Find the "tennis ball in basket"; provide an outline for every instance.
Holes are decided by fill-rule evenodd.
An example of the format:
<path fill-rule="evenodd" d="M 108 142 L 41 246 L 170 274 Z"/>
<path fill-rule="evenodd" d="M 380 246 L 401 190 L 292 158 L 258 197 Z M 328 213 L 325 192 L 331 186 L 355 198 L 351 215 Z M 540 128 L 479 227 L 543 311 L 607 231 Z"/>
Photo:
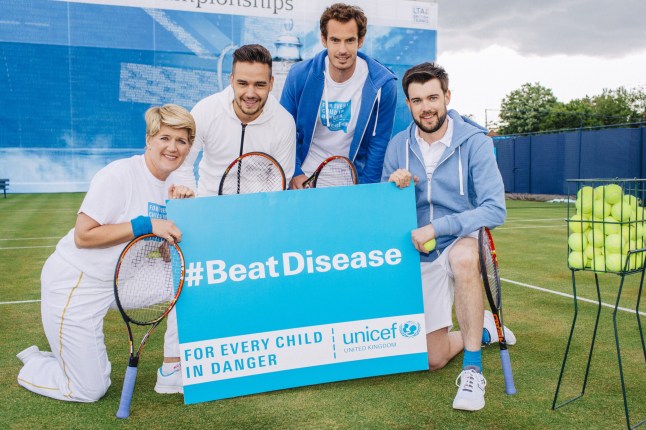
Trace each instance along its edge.
<path fill-rule="evenodd" d="M 605 189 L 605 200 L 607 204 L 613 205 L 619 202 L 623 197 L 623 192 L 621 186 L 614 184 L 608 184 Z"/>
<path fill-rule="evenodd" d="M 608 254 L 614 254 L 621 253 L 627 251 L 628 243 L 621 234 L 611 234 L 606 237 L 605 242 L 605 252 Z"/>
<path fill-rule="evenodd" d="M 592 215 L 594 218 L 601 219 L 610 216 L 612 206 L 602 200 L 594 200 L 592 208 Z"/>
<path fill-rule="evenodd" d="M 632 207 L 624 200 L 612 205 L 611 210 L 611 216 L 616 219 L 620 221 L 626 221 L 630 220 L 633 213 Z"/>
<path fill-rule="evenodd" d="M 574 233 L 569 236 L 568 241 L 569 246 L 572 251 L 583 251 L 586 247 L 588 243 L 587 239 L 585 234 L 580 233 Z"/>
<path fill-rule="evenodd" d="M 575 206 L 577 209 L 578 213 L 584 213 L 586 214 L 592 212 L 592 207 L 594 200 L 594 191 L 592 187 L 586 186 L 578 190 Z"/>
<path fill-rule="evenodd" d="M 634 206 L 633 207 L 635 216 L 632 218 L 637 221 L 642 222 L 645 220 L 646 216 L 645 209 L 642 207 L 638 205 Z"/>
<path fill-rule="evenodd" d="M 595 248 L 591 245 L 593 244 L 588 243 L 588 244 L 584 250 L 584 256 L 587 260 L 591 260 L 594 258 L 595 254 Z"/>
<path fill-rule="evenodd" d="M 595 271 L 602 271 L 602 272 L 606 270 L 605 257 L 603 254 L 595 254 L 595 255 L 591 263 L 591 268 Z"/>
<path fill-rule="evenodd" d="M 637 198 L 633 195 L 628 194 L 624 194 L 623 198 L 624 202 L 625 202 L 631 205 L 631 207 L 636 208 L 634 207 L 638 206 L 638 202 Z"/>
<path fill-rule="evenodd" d="M 568 260 L 568 264 L 570 268 L 578 269 L 582 269 L 584 268 L 586 264 L 586 260 L 582 252 L 571 252 L 569 255 Z"/>
<path fill-rule="evenodd" d="M 629 266 L 630 270 L 642 269 L 644 262 L 644 253 L 633 253 L 635 254 L 631 254 L 630 259 Z"/>
<path fill-rule="evenodd" d="M 621 227 L 617 220 L 612 217 L 606 217 L 603 221 L 602 231 L 604 231 L 604 234 L 608 235 L 613 234 L 619 234 L 621 231 Z"/>
<path fill-rule="evenodd" d="M 594 200 L 603 200 L 604 198 L 605 190 L 605 186 L 601 185 L 594 188 L 593 195 Z"/>
<path fill-rule="evenodd" d="M 636 233 L 636 237 L 639 238 L 643 238 L 646 232 L 646 230 L 643 223 L 639 222 L 640 223 L 637 223 L 635 227 Z"/>
<path fill-rule="evenodd" d="M 431 252 L 436 246 L 436 241 L 435 239 L 431 239 L 431 240 L 424 243 L 424 248 L 427 252 Z"/>
<path fill-rule="evenodd" d="M 616 253 L 614 254 L 610 254 L 606 255 L 605 262 L 607 270 L 613 272 L 617 272 L 621 271 L 623 265 L 624 259 L 622 254 Z"/>
<path fill-rule="evenodd" d="M 574 214 L 570 219 L 568 223 L 569 228 L 571 233 L 580 233 L 586 231 L 589 227 L 591 223 L 587 222 L 587 217 L 582 214 Z"/>
<path fill-rule="evenodd" d="M 599 228 L 589 229 L 586 235 L 589 244 L 596 248 L 602 248 L 604 245 L 605 237 L 602 230 Z"/>

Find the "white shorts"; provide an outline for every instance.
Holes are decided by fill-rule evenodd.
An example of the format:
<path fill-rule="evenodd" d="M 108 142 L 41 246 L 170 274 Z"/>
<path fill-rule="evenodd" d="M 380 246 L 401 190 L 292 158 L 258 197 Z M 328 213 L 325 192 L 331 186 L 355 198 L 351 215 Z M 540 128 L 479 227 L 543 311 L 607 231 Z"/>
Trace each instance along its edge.
<path fill-rule="evenodd" d="M 442 252 L 440 256 L 433 262 L 421 262 L 421 269 L 424 309 L 424 314 L 427 334 L 446 327 L 450 331 L 453 326 L 453 322 L 452 313 L 454 301 L 454 276 L 448 259 L 449 253 L 452 248 L 457 241 L 456 240 Z M 474 232 L 466 237 L 472 237 L 477 239 L 478 232 Z"/>

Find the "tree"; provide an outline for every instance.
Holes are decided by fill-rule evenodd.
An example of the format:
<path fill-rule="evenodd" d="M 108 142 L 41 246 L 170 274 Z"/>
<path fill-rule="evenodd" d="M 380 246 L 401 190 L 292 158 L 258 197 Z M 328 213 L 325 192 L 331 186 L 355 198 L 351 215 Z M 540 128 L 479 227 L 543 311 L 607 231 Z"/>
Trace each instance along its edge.
<path fill-rule="evenodd" d="M 557 100 L 551 89 L 544 87 L 537 82 L 533 84 L 529 83 L 525 83 L 518 89 L 513 91 L 503 99 L 501 104 L 500 119 L 500 133 L 513 134 L 542 131 L 544 122 L 550 111 L 557 105 Z"/>

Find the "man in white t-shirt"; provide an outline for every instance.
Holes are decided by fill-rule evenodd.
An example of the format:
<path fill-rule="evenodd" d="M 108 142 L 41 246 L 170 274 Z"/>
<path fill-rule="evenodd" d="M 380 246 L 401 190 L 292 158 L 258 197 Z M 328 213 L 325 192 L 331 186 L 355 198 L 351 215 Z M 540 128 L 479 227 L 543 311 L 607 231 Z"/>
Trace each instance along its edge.
<path fill-rule="evenodd" d="M 197 103 L 191 111 L 197 126 L 197 134 L 192 148 L 184 163 L 175 173 L 176 178 L 184 185 L 197 190 L 198 196 L 217 195 L 221 178 L 227 166 L 239 156 L 245 153 L 257 151 L 266 153 L 275 158 L 284 170 L 288 182 L 291 178 L 294 170 L 295 156 L 295 131 L 294 120 L 270 92 L 273 86 L 272 65 L 272 57 L 268 50 L 260 45 L 245 45 L 234 51 L 232 72 L 230 76 L 230 86 L 218 93 L 208 96 Z M 203 155 L 199 165 L 199 180 L 195 189 L 194 165 L 201 150 Z"/>
<path fill-rule="evenodd" d="M 396 101 L 396 77 L 392 72 L 375 60 L 358 51 L 363 43 L 367 28 L 367 18 L 360 8 L 338 3 L 327 8 L 320 19 L 321 41 L 326 49 L 311 59 L 293 65 L 286 80 L 281 97 L 281 103 L 292 115 L 296 122 L 296 161 L 294 177 L 290 185 L 293 190 L 303 188 L 303 183 L 326 158 L 337 155 L 347 156 L 355 165 L 360 183 L 374 183 L 380 181 L 385 151 L 392 132 Z"/>

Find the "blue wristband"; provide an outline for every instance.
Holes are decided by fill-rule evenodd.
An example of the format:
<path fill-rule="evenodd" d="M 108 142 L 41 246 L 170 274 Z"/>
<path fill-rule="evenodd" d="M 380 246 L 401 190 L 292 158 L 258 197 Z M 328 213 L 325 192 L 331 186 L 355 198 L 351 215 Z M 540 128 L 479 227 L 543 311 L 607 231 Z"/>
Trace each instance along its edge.
<path fill-rule="evenodd" d="M 150 217 L 144 216 L 140 216 L 132 219 L 131 222 L 132 230 L 135 237 L 138 237 L 143 235 L 152 233 L 153 228 L 152 227 L 152 222 Z"/>

